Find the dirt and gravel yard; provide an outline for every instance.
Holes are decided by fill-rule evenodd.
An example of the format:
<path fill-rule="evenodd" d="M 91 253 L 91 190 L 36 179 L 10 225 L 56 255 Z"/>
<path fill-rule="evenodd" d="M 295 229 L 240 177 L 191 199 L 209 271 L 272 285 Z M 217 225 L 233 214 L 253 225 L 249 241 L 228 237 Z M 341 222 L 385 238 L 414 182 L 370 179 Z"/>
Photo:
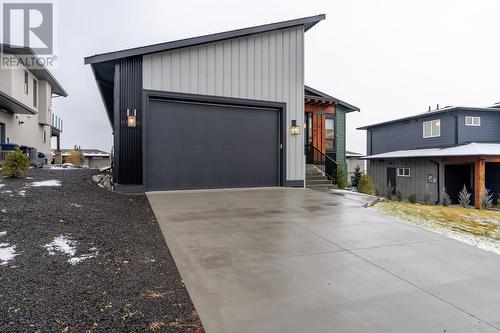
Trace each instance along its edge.
<path fill-rule="evenodd" d="M 0 332 L 203 332 L 200 322 L 145 195 L 126 195 L 114 193 L 98 187 L 90 181 L 93 170 L 55 170 L 37 169 L 29 171 L 25 179 L 0 179 Z"/>
<path fill-rule="evenodd" d="M 465 242 L 483 249 L 495 252 L 500 254 L 500 211 L 486 210 L 468 209 L 455 206 L 449 207 L 445 207 L 437 205 L 431 205 L 411 204 L 406 202 L 388 201 L 383 201 L 376 204 L 373 208 L 380 212 L 395 216 L 411 223 L 419 225 L 425 228 L 448 236 L 455 239 Z"/>

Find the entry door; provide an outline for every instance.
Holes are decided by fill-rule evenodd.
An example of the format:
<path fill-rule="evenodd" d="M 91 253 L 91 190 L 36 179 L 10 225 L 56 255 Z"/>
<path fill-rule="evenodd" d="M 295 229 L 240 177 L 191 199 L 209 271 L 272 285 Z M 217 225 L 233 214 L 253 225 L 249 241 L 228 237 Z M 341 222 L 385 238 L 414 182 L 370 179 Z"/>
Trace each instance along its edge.
<path fill-rule="evenodd" d="M 323 153 L 327 152 L 326 151 L 325 136 L 325 114 L 317 112 L 314 112 L 313 115 L 313 134 L 312 132 L 313 138 L 312 137 L 313 142 L 313 146 L 315 147 Z"/>
<path fill-rule="evenodd" d="M 393 194 L 395 194 L 396 182 L 396 168 L 392 167 L 388 167 L 390 168 L 387 168 L 387 186 L 389 186 L 389 182 L 393 188 Z"/>

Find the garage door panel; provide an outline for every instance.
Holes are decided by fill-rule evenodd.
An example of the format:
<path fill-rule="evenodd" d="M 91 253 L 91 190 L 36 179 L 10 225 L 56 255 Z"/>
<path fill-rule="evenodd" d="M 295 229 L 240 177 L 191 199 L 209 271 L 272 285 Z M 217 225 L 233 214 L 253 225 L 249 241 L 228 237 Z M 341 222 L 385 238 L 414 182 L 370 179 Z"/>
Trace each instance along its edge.
<path fill-rule="evenodd" d="M 148 134 L 148 181 L 151 190 L 262 186 L 279 186 L 279 111 L 215 105 L 182 103 L 155 100 L 150 102 Z"/>

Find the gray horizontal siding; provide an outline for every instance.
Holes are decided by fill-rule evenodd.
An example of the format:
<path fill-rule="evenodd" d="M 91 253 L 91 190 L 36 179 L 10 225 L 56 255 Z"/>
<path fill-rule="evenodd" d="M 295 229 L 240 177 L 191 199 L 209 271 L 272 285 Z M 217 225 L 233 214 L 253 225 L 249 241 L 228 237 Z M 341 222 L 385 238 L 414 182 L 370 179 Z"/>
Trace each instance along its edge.
<path fill-rule="evenodd" d="M 454 145 L 456 140 L 455 129 L 456 125 L 455 117 L 450 114 L 442 114 L 422 118 L 414 119 L 372 128 L 369 130 L 372 132 L 371 139 L 367 144 L 371 144 L 370 154 L 378 154 L 392 151 L 412 149 L 417 149 L 430 148 Z M 423 138 L 423 122 L 436 119 L 441 119 L 441 136 L 433 138 Z"/>
<path fill-rule="evenodd" d="M 432 195 L 432 203 L 436 202 L 438 198 L 438 187 L 437 180 L 438 166 L 432 163 L 428 158 L 420 158 L 416 159 L 384 160 L 385 161 L 373 160 L 368 161 L 368 173 L 373 180 L 380 195 L 384 195 L 387 184 L 387 167 L 403 167 L 410 168 L 411 177 L 396 177 L 396 185 L 400 186 L 402 193 L 403 199 L 407 199 L 410 195 L 415 194 L 417 195 L 417 200 L 422 201 L 426 188 L 426 184 L 428 184 Z M 427 179 L 428 174 L 432 174 L 436 181 L 435 183 L 427 183 Z M 441 182 L 445 181 L 441 171 Z"/>
<path fill-rule="evenodd" d="M 461 111 L 459 114 L 459 143 L 472 142 L 500 142 L 500 112 L 493 112 L 489 111 L 481 112 L 473 112 Z M 465 126 L 465 116 L 477 116 L 481 117 L 481 127 Z"/>
<path fill-rule="evenodd" d="M 294 119 L 303 125 L 304 113 L 304 31 L 302 26 L 285 29 L 170 51 L 143 56 L 143 85 L 146 89 L 250 99 L 283 102 L 287 103 L 287 123 Z M 302 134 L 297 136 L 287 135 L 287 180 L 303 180 L 305 172 L 304 167 L 304 140 Z"/>

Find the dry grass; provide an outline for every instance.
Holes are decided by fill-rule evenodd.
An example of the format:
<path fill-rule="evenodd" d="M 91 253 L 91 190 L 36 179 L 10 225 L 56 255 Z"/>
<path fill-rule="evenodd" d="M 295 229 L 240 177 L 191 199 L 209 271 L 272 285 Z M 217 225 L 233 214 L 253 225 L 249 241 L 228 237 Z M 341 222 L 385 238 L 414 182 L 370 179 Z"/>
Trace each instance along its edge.
<path fill-rule="evenodd" d="M 487 210 L 468 209 L 456 207 L 429 206 L 404 202 L 381 202 L 375 205 L 375 209 L 381 212 L 389 214 L 417 224 L 424 224 L 429 227 L 434 227 L 451 231 L 456 233 L 485 238 L 496 242 L 500 242 L 500 212 Z"/>

